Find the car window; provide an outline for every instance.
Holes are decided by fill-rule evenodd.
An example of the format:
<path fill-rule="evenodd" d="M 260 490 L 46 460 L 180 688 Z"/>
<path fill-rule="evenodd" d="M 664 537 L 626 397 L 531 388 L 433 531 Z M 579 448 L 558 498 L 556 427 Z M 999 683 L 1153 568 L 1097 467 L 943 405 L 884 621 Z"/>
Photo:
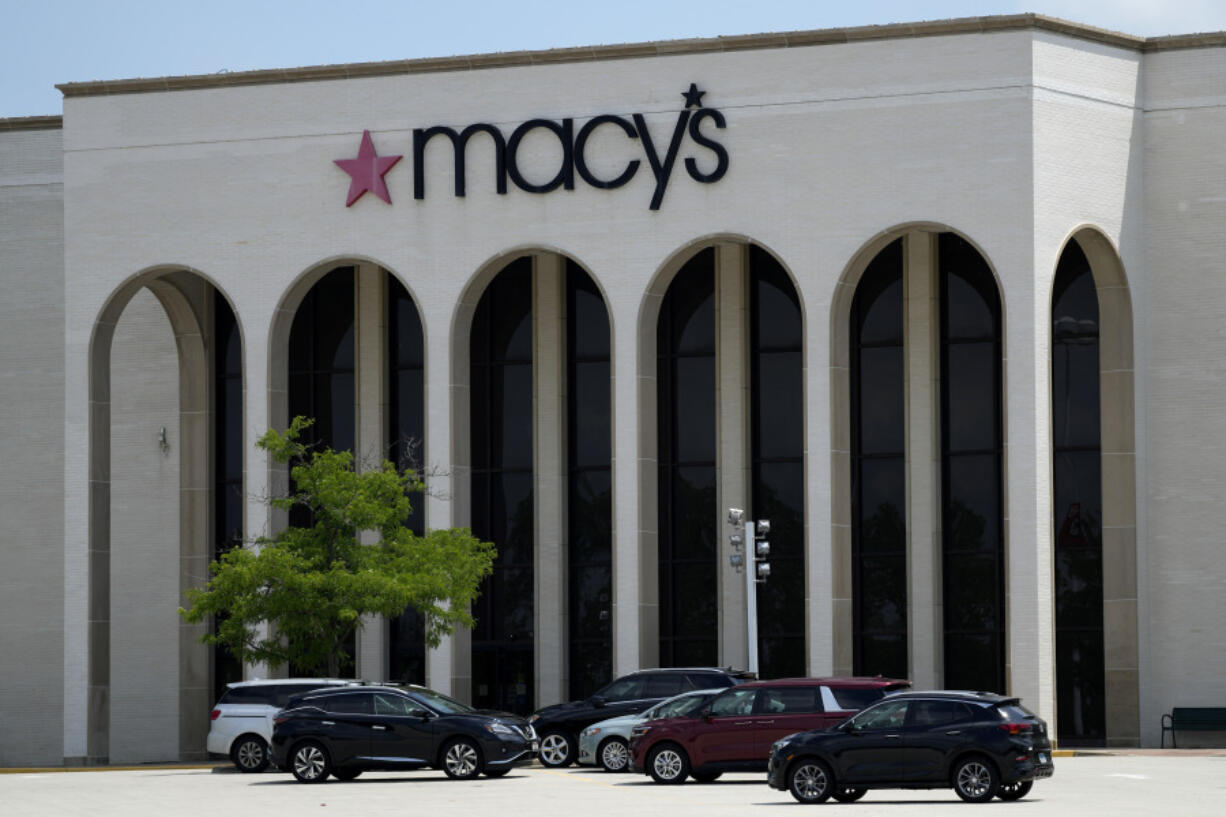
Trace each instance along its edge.
<path fill-rule="evenodd" d="M 682 716 L 688 714 L 701 707 L 711 696 L 700 694 L 679 696 L 655 705 L 644 714 L 646 719 L 665 718 Z"/>
<path fill-rule="evenodd" d="M 1006 704 L 995 708 L 1002 720 L 1020 722 L 1029 719 L 1037 719 L 1036 715 L 1025 707 L 1019 704 Z"/>
<path fill-rule="evenodd" d="M 372 696 L 366 693 L 352 693 L 350 694 L 336 695 L 307 701 L 319 706 L 328 712 L 347 714 L 372 714 Z"/>
<path fill-rule="evenodd" d="M 616 680 L 597 693 L 609 702 L 614 702 L 632 700 L 648 697 L 644 694 L 645 684 L 645 676 L 635 676 Z"/>
<path fill-rule="evenodd" d="M 259 684 L 234 687 L 227 690 L 220 699 L 219 704 L 271 704 L 273 699 L 272 690 L 273 685 Z"/>
<path fill-rule="evenodd" d="M 309 692 L 320 688 L 319 684 L 285 684 L 275 686 L 272 701 L 273 705 L 283 708 L 287 706 L 291 697 Z"/>
<path fill-rule="evenodd" d="M 858 711 L 879 700 L 884 696 L 884 690 L 877 688 L 861 689 L 832 687 L 822 686 L 822 700 L 826 711 Z"/>
<path fill-rule="evenodd" d="M 759 703 L 759 711 L 763 713 L 778 714 L 792 714 L 815 713 L 823 711 L 819 700 L 818 687 L 786 687 L 788 688 L 763 689 Z"/>
<path fill-rule="evenodd" d="M 745 689 L 741 688 L 735 688 L 719 694 L 711 703 L 710 714 L 714 716 L 737 716 L 750 715 L 753 711 L 754 701 L 758 692 L 756 688 Z"/>
<path fill-rule="evenodd" d="M 694 689 L 703 689 L 729 687 L 734 685 L 734 679 L 727 675 L 722 673 L 711 673 L 692 673 L 688 674 L 688 680 Z"/>
<path fill-rule="evenodd" d="M 912 702 L 909 711 L 910 719 L 910 725 L 918 727 L 928 727 L 965 722 L 973 720 L 973 713 L 970 707 L 963 703 L 955 701 L 934 701 L 918 700 Z"/>
<path fill-rule="evenodd" d="M 660 673 L 649 676 L 646 684 L 644 697 L 652 698 L 657 697 L 669 697 L 679 694 L 692 688 L 684 675 L 673 673 Z"/>
<path fill-rule="evenodd" d="M 887 701 L 871 707 L 859 713 L 852 718 L 852 722 L 856 728 L 865 730 L 901 728 L 905 723 L 908 706 L 910 701 Z"/>
<path fill-rule="evenodd" d="M 410 715 L 420 712 L 420 708 L 407 698 L 398 695 L 382 694 L 375 694 L 374 699 L 375 714 L 382 715 Z"/>

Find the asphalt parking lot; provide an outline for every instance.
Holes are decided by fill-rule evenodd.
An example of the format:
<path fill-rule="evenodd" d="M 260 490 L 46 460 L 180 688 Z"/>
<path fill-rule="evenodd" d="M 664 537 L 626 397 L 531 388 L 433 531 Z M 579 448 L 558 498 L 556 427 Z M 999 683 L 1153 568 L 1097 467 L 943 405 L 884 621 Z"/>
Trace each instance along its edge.
<path fill-rule="evenodd" d="M 351 783 L 299 784 L 289 775 L 273 772 L 251 775 L 200 768 L 159 767 L 136 770 L 95 770 L 75 772 L 16 772 L 0 774 L 0 813 L 8 817 L 158 817 L 189 814 L 195 817 L 282 817 L 313 814 L 322 817 L 377 817 L 381 815 L 458 815 L 488 817 L 598 817 L 602 815 L 689 817 L 732 817 L 753 813 L 782 816 L 793 809 L 798 813 L 873 815 L 945 815 L 970 811 L 1069 817 L 1136 815 L 1174 817 L 1220 817 L 1226 813 L 1226 756 L 1165 754 L 1159 755 L 1120 755 L 1058 758 L 1054 778 L 1037 782 L 1029 797 L 1016 803 L 964 804 L 950 790 L 869 792 L 859 803 L 800 806 L 786 793 L 766 788 L 764 774 L 733 774 L 707 785 L 690 782 L 674 787 L 656 785 L 643 775 L 613 775 L 590 769 L 549 770 L 535 766 L 517 770 L 501 780 L 450 781 L 441 772 L 367 773 Z"/>

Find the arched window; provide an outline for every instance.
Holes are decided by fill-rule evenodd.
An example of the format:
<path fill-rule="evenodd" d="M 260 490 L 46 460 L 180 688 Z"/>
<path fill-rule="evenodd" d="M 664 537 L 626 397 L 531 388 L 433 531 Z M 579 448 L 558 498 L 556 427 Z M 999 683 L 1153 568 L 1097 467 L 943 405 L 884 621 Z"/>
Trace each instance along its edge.
<path fill-rule="evenodd" d="M 851 308 L 850 341 L 853 627 L 853 665 L 855 674 L 904 678 L 908 676 L 906 488 L 903 291 L 903 261 L 902 238 L 884 248 L 867 267 L 857 287 Z"/>
<path fill-rule="evenodd" d="M 769 558 L 772 572 L 768 580 L 757 586 L 760 677 L 767 678 L 805 675 L 805 615 L 804 546 L 804 443 L 803 324 L 798 295 L 785 269 L 761 247 L 749 246 L 750 293 L 750 315 L 752 506 L 753 518 L 771 521 Z"/>
<path fill-rule="evenodd" d="M 717 570 L 718 538 L 716 505 L 715 362 L 714 248 L 704 249 L 687 262 L 671 283 L 662 302 L 657 329 L 657 396 L 658 440 L 660 661 L 663 666 L 711 666 L 718 661 L 717 622 Z"/>
<path fill-rule="evenodd" d="M 1055 565 L 1056 684 L 1058 736 L 1062 742 L 1101 743 L 1105 738 L 1105 690 L 1102 526 L 1103 522 L 1099 348 L 1099 305 L 1091 267 L 1076 240 L 1068 242 L 1057 267 L 1052 298 L 1052 391 Z"/>
<path fill-rule="evenodd" d="M 567 316 L 568 514 L 568 610 L 570 699 L 584 699 L 612 679 L 612 534 L 610 329 L 606 305 L 596 284 L 574 261 L 566 260 Z"/>
<path fill-rule="evenodd" d="M 499 554 L 472 610 L 476 623 L 472 633 L 472 701 L 478 707 L 525 713 L 534 709 L 534 543 L 532 261 L 526 256 L 509 263 L 487 287 L 474 313 L 470 347 L 472 502 L 472 532 L 481 539 L 493 542 Z"/>
<path fill-rule="evenodd" d="M 949 232 L 938 237 L 938 271 L 940 291 L 942 538 L 944 629 L 944 685 L 949 688 L 1005 692 L 1004 659 L 1004 605 L 1002 386 L 1000 302 L 994 278 L 983 257 L 967 241 Z"/>
<path fill-rule="evenodd" d="M 215 290 L 213 297 L 214 357 L 213 361 L 214 387 L 213 391 L 215 427 L 214 436 L 214 559 L 243 543 L 243 396 L 241 339 L 236 318 L 227 299 Z M 214 698 L 219 698 L 229 682 L 242 681 L 243 671 L 241 663 L 225 646 L 214 646 L 213 673 Z M 214 633 L 218 622 L 213 621 Z"/>

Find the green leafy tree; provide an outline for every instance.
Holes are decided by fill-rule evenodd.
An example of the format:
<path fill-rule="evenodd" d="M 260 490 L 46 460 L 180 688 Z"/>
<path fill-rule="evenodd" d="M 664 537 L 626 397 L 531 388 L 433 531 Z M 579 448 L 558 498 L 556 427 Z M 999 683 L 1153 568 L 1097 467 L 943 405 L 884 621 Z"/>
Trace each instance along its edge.
<path fill-rule="evenodd" d="M 201 637 L 205 643 L 224 645 L 240 660 L 278 666 L 288 663 L 307 671 L 335 676 L 348 655 L 345 647 L 367 613 L 395 617 L 411 606 L 424 616 L 426 643 L 433 647 L 458 624 L 473 625 L 468 611 L 482 580 L 491 573 L 495 547 L 478 539 L 467 529 L 440 529 L 420 537 L 404 526 L 411 509 L 408 494 L 424 488 L 419 476 L 385 461 L 379 468 L 356 472 L 352 452 L 312 449 L 299 438 L 311 421 L 298 416 L 284 434 L 269 430 L 256 444 L 279 462 L 291 465 L 293 493 L 268 500 L 274 508 L 287 510 L 300 505 L 310 510 L 310 527 L 290 526 L 275 536 L 256 540 L 254 548 L 233 548 L 210 565 L 211 578 L 205 587 L 187 591 L 190 608 L 179 611 L 188 622 L 197 623 L 216 615 L 218 631 Z M 359 536 L 369 530 L 378 541 L 363 545 Z"/>

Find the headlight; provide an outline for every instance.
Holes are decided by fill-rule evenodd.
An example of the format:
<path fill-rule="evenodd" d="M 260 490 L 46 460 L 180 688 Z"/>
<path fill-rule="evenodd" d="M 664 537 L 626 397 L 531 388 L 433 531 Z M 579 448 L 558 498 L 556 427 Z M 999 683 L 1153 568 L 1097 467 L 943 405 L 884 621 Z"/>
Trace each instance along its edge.
<path fill-rule="evenodd" d="M 582 730 L 581 736 L 588 737 L 593 736 L 600 733 L 601 729 L 594 727 L 590 727 Z"/>
<path fill-rule="evenodd" d="M 642 736 L 648 733 L 652 727 L 647 725 L 634 726 L 631 732 L 631 737 L 633 738 Z"/>
<path fill-rule="evenodd" d="M 485 729 L 490 732 L 496 734 L 516 735 L 518 732 L 506 724 L 496 721 L 485 723 Z"/>
<path fill-rule="evenodd" d="M 539 716 L 538 714 L 533 714 L 529 719 L 529 723 L 534 723 L 538 720 Z"/>

